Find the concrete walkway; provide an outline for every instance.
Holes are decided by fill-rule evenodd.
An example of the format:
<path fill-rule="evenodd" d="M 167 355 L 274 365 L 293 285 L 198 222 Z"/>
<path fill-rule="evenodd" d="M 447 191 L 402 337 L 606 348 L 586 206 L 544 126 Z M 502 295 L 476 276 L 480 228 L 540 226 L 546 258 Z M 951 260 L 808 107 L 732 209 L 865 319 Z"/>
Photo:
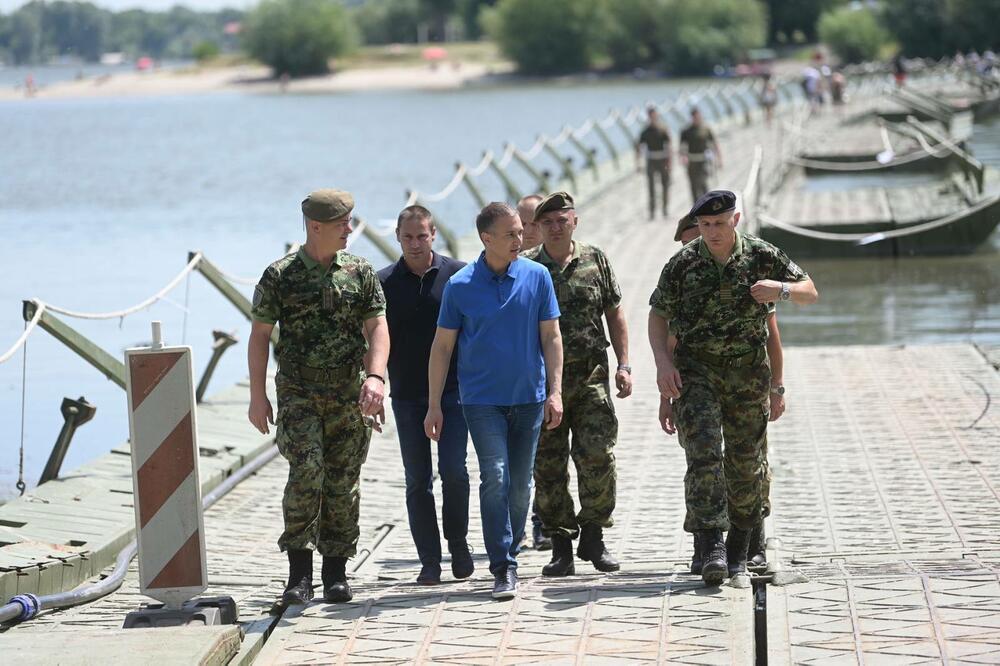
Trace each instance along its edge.
<path fill-rule="evenodd" d="M 686 571 L 692 540 L 682 531 L 684 456 L 676 441 L 659 431 L 654 367 L 645 334 L 648 296 L 666 259 L 678 248 L 672 240 L 675 218 L 690 204 L 686 181 L 676 173 L 670 219 L 647 221 L 644 176 L 630 175 L 582 210 L 578 239 L 604 247 L 618 273 L 629 318 L 635 394 L 626 401 L 615 400 L 620 422 L 618 505 L 607 545 L 623 563 L 622 572 L 606 575 L 578 562 L 578 576 L 554 581 L 538 575 L 549 554 L 526 550 L 521 556 L 522 589 L 516 601 L 493 603 L 478 519 L 478 496 L 473 483 L 470 541 L 476 551 L 477 573 L 467 582 L 448 581 L 434 588 L 413 585 L 419 567 L 406 524 L 402 469 L 392 428 L 375 438 L 362 476 L 362 554 L 353 578 L 355 601 L 335 606 L 318 602 L 274 618 L 266 612 L 282 586 L 286 564 L 274 545 L 281 528 L 280 497 L 287 467 L 279 458 L 220 501 L 206 516 L 211 594 L 231 594 L 239 601 L 246 637 L 235 663 L 289 664 L 314 663 L 611 663 L 636 661 L 749 664 L 764 647 L 772 663 L 997 663 L 1000 659 L 1000 425 L 1000 376 L 982 353 L 968 345 L 898 348 L 868 347 L 789 349 L 785 355 L 789 412 L 771 430 L 770 444 L 774 473 L 770 548 L 781 558 L 775 582 L 802 581 L 788 586 L 767 585 L 766 625 L 755 640 L 754 600 L 748 587 L 706 588 Z M 119 627 L 126 612 L 142 604 L 133 571 L 120 592 L 90 606 L 47 615 L 7 632 L 13 635 Z M 755 143 L 776 140 L 778 126 L 733 129 L 720 137 L 727 164 L 716 185 L 742 190 Z M 470 476 L 478 475 L 470 443 Z"/>

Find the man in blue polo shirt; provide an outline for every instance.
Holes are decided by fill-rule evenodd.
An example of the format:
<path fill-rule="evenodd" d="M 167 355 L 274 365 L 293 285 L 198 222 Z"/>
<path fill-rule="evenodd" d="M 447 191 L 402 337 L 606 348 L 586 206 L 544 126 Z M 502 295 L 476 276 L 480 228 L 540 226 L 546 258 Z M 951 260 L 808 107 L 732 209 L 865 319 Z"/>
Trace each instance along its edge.
<path fill-rule="evenodd" d="M 402 251 L 402 258 L 377 272 L 386 298 L 386 314 L 391 342 L 388 363 L 392 405 L 405 473 L 406 503 L 410 530 L 421 564 L 416 583 L 428 585 L 440 583 L 442 554 L 433 487 L 433 471 L 430 442 L 422 425 L 428 408 L 428 359 L 437 324 L 443 290 L 449 278 L 467 264 L 432 251 L 436 233 L 432 214 L 424 206 L 414 205 L 403 209 L 397 220 L 396 236 Z M 444 423 L 437 449 L 442 492 L 442 527 L 451 557 L 451 571 L 457 579 L 472 576 L 474 565 L 467 543 L 470 483 L 466 463 L 468 434 L 458 392 L 457 366 L 453 361 L 448 371 L 442 398 Z"/>
<path fill-rule="evenodd" d="M 494 599 L 514 598 L 517 588 L 516 559 L 528 511 L 535 450 L 543 419 L 547 429 L 556 428 L 562 420 L 561 380 L 562 370 L 562 344 L 558 323 L 560 314 L 549 271 L 539 264 L 518 257 L 522 244 L 523 227 L 516 211 L 506 203 L 490 203 L 480 212 L 475 223 L 485 250 L 476 261 L 456 273 L 445 288 L 429 365 L 429 404 L 424 426 L 427 436 L 438 441 L 443 429 L 441 398 L 453 351 L 458 342 L 458 379 L 463 409 L 479 462 L 481 514 L 485 544 L 495 582 L 492 595 Z"/>

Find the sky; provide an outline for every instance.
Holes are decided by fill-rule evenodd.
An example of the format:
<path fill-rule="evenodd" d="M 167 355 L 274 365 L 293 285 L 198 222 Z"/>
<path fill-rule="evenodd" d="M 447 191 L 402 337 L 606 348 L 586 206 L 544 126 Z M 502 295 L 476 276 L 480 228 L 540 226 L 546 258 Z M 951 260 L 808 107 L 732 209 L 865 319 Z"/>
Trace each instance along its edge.
<path fill-rule="evenodd" d="M 153 11 L 162 11 L 179 4 L 195 10 L 215 10 L 228 7 L 235 8 L 245 8 L 255 4 L 256 0 L 89 0 L 96 5 L 114 11 L 137 8 Z M 28 0 L 0 0 L 0 13 L 10 13 L 24 4 Z"/>

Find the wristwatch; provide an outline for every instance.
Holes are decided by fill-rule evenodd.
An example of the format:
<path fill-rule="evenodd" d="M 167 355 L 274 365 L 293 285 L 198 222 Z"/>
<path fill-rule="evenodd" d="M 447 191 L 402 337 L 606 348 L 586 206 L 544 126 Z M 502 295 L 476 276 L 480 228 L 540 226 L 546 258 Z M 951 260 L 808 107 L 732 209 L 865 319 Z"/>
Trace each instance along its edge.
<path fill-rule="evenodd" d="M 782 282 L 781 285 L 780 299 L 783 301 L 789 300 L 791 296 L 789 287 L 787 283 Z"/>
<path fill-rule="evenodd" d="M 777 386 L 772 386 L 770 389 L 770 393 L 782 396 L 785 394 L 785 388 L 782 384 Z"/>
<path fill-rule="evenodd" d="M 629 374 L 631 374 L 632 370 L 631 366 L 627 365 L 623 365 L 621 364 L 617 367 L 618 371 L 623 371 Z"/>

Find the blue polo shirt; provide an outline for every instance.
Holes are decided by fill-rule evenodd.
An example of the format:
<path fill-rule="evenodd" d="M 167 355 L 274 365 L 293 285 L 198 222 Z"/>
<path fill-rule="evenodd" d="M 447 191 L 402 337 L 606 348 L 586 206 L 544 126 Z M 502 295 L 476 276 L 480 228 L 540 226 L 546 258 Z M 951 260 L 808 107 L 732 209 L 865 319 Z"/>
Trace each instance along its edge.
<path fill-rule="evenodd" d="M 543 402 L 546 398 L 546 377 L 538 323 L 559 318 L 560 313 L 550 274 L 541 264 L 525 259 L 514 259 L 504 275 L 497 275 L 486 264 L 484 252 L 478 260 L 462 268 L 449 279 L 442 297 L 438 326 L 459 331 L 458 348 L 458 377 L 462 404 L 507 406 Z"/>

